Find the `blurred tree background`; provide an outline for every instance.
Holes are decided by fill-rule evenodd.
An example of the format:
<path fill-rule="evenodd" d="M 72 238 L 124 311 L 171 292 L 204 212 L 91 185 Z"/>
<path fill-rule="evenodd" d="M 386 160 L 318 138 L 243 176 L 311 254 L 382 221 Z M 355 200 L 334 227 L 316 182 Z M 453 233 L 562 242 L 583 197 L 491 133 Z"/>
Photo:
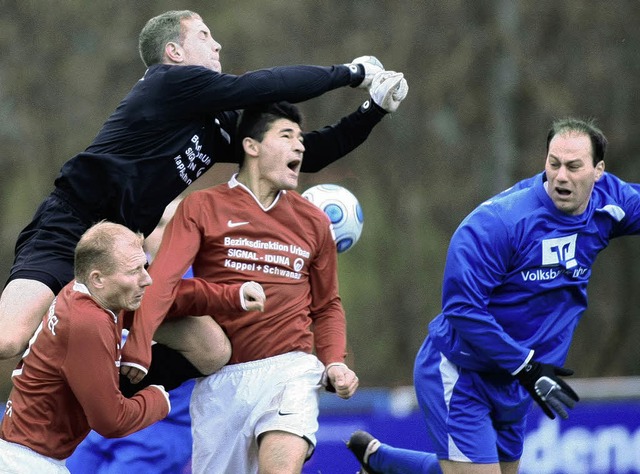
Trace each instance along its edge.
<path fill-rule="evenodd" d="M 106 118 L 145 70 L 137 54 L 137 35 L 147 19 L 166 10 L 187 8 L 199 12 L 222 47 L 223 72 L 235 74 L 264 67 L 298 63 L 329 65 L 343 63 L 363 54 L 375 54 L 387 68 L 404 72 L 410 86 L 409 95 L 396 114 L 386 117 L 363 146 L 322 172 L 302 177 L 300 191 L 320 182 L 336 182 L 357 194 L 365 211 L 365 230 L 357 246 L 339 258 L 342 295 L 348 318 L 350 359 L 364 386 L 411 385 L 413 358 L 426 333 L 427 323 L 439 312 L 442 271 L 449 238 L 462 218 L 479 203 L 518 180 L 543 170 L 546 132 L 551 120 L 565 116 L 595 117 L 611 142 L 606 169 L 630 181 L 640 182 L 639 142 L 640 110 L 640 1 L 624 0 L 613 3 L 596 0 L 497 0 L 463 1 L 328 0 L 154 1 L 3 0 L 0 21 L 0 223 L 0 274 L 5 278 L 11 265 L 15 238 L 52 187 L 53 180 L 64 162 L 89 144 Z M 576 335 L 568 363 L 580 376 L 640 375 L 639 316 L 640 250 L 635 239 L 622 239 L 612 244 L 597 262 L 590 288 L 590 306 Z M 308 129 L 321 127 L 356 109 L 367 97 L 363 90 L 346 88 L 302 104 Z M 217 164 L 192 190 L 225 181 L 235 167 Z M 8 394 L 13 360 L 0 364 L 0 400 Z"/>

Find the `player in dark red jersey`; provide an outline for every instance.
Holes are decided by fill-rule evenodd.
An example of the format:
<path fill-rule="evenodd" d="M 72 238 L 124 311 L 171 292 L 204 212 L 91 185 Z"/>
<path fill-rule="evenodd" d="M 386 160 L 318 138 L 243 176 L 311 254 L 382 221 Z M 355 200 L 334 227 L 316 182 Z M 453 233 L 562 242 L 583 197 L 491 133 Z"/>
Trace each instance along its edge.
<path fill-rule="evenodd" d="M 169 392 L 171 404 L 171 411 L 168 416 L 147 428 L 124 437 L 108 439 L 93 431 L 83 440 L 74 452 L 66 461 L 67 468 L 74 474 L 95 474 L 132 472 L 137 473 L 186 473 L 191 461 L 192 440 L 189 404 L 195 380 L 192 379 Z M 178 197 L 167 206 L 159 223 L 152 233 L 145 238 L 144 247 L 148 261 L 152 261 L 157 252 L 166 226 L 182 197 Z M 193 276 L 190 268 L 184 277 L 189 278 Z"/>
<path fill-rule="evenodd" d="M 140 334 L 152 335 L 165 314 L 169 312 L 176 297 L 198 307 L 199 294 L 189 299 L 183 297 L 182 288 L 200 279 L 235 288 L 233 293 L 221 295 L 213 303 L 225 309 L 190 314 L 212 314 L 230 339 L 233 351 L 229 364 L 214 374 L 197 380 L 191 401 L 194 472 L 261 472 L 300 473 L 304 461 L 313 452 L 318 424 L 318 396 L 324 379 L 342 399 L 352 397 L 358 386 L 358 378 L 344 363 L 346 351 L 346 329 L 345 316 L 338 291 L 337 253 L 328 218 L 321 210 L 295 192 L 306 146 L 300 126 L 301 117 L 295 107 L 286 102 L 245 109 L 239 128 L 245 156 L 239 171 L 228 183 L 192 193 L 183 200 L 167 227 L 158 253 L 150 269 L 158 286 L 152 288 L 135 317 L 125 350 L 131 358 L 146 350 L 151 341 L 133 337 Z M 263 291 L 264 311 L 245 311 L 242 303 L 241 288 L 257 284 Z M 181 276 L 190 264 L 193 268 L 195 279 L 181 281 Z"/>
<path fill-rule="evenodd" d="M 152 281 L 146 269 L 147 259 L 142 246 L 144 237 L 119 224 L 103 221 L 90 228 L 80 239 L 75 252 L 75 279 L 62 289 L 44 316 L 20 362 L 12 375 L 13 387 L 7 401 L 0 431 L 0 471 L 13 473 L 32 472 L 68 472 L 63 463 L 92 429 L 107 437 L 121 437 L 142 429 L 165 417 L 170 411 L 169 397 L 162 386 L 151 386 L 141 390 L 129 400 L 123 396 L 118 387 L 123 310 L 132 311 L 138 308 L 146 288 Z"/>
<path fill-rule="evenodd" d="M 374 75 L 383 69 L 373 57 L 362 57 L 347 65 L 274 67 L 237 76 L 221 73 L 220 47 L 199 15 L 189 11 L 171 11 L 151 19 L 140 33 L 140 54 L 148 69 L 111 115 L 89 147 L 65 163 L 55 181 L 55 188 L 38 209 L 31 223 L 22 231 L 17 240 L 15 260 L 0 300 L 0 357 L 8 358 L 20 353 L 56 294 L 73 278 L 73 250 L 83 232 L 95 222 L 105 218 L 147 235 L 155 227 L 168 203 L 217 162 L 234 162 L 235 128 L 240 109 L 253 104 L 277 100 L 303 101 L 339 87 L 369 87 Z M 334 125 L 305 135 L 308 153 L 304 171 L 317 171 L 361 144 L 381 118 L 398 105 L 369 102 Z M 202 342 L 197 336 L 211 333 L 210 328 L 190 332 L 196 345 Z M 201 366 L 211 371 L 210 361 L 196 361 Z"/>

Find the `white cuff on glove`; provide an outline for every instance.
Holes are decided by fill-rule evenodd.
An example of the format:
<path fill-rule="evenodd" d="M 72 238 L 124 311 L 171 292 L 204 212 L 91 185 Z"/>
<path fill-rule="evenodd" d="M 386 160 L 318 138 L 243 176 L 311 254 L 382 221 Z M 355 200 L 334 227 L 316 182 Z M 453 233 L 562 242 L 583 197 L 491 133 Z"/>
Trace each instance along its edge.
<path fill-rule="evenodd" d="M 355 58 L 351 63 L 345 64 L 350 67 L 355 67 L 359 64 L 363 66 L 365 74 L 363 81 L 356 87 L 361 88 L 369 88 L 375 75 L 380 72 L 384 71 L 384 67 L 380 61 L 374 56 L 366 55 Z"/>

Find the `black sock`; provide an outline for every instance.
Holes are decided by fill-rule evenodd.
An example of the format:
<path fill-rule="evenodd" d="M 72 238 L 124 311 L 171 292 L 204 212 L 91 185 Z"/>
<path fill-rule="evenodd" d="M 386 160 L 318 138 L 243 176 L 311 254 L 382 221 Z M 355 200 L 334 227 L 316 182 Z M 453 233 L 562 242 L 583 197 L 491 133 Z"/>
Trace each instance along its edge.
<path fill-rule="evenodd" d="M 179 352 L 162 344 L 157 343 L 152 346 L 152 359 L 149 371 L 145 377 L 138 384 L 132 384 L 126 376 L 120 375 L 120 387 L 121 391 L 125 397 L 129 398 L 141 389 L 151 385 L 162 385 L 168 391 L 178 387 L 187 380 L 204 376 L 194 365 Z"/>

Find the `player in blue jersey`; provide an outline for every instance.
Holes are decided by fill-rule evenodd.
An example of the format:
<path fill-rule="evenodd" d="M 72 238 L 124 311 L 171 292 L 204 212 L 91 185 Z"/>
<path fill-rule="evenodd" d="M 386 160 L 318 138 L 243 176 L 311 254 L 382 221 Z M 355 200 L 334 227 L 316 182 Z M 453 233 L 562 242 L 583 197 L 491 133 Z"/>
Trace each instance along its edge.
<path fill-rule="evenodd" d="M 563 367 L 576 326 L 587 305 L 587 287 L 595 257 L 617 236 L 640 234 L 640 195 L 633 186 L 605 171 L 606 137 L 592 122 L 569 118 L 554 122 L 548 134 L 545 170 L 482 204 L 463 220 L 451 239 L 444 274 L 442 311 L 429 325 L 429 333 L 417 355 L 414 372 L 415 388 L 443 473 L 516 473 L 523 448 L 526 416 L 534 400 L 550 418 L 567 417 L 567 412 L 578 400 L 578 396 L 561 377 L 574 373 Z M 371 472 L 425 472 L 415 464 L 406 471 L 394 471 L 392 467 L 402 465 L 410 458 L 401 454 L 387 456 L 385 447 L 367 433 L 357 432 L 350 441 L 349 447 Z M 412 452 L 416 463 L 426 458 Z"/>
<path fill-rule="evenodd" d="M 146 235 L 155 227 L 166 205 L 217 162 L 236 162 L 235 126 L 241 109 L 254 104 L 282 100 L 300 102 L 340 87 L 353 86 L 370 90 L 375 73 L 384 73 L 380 63 L 372 57 L 361 57 L 351 63 L 328 67 L 312 66 L 276 67 L 235 76 L 221 73 L 220 46 L 200 16 L 190 11 L 171 11 L 150 19 L 140 34 L 139 49 L 147 70 L 108 119 L 89 147 L 65 163 L 55 181 L 55 188 L 38 209 L 32 221 L 18 236 L 14 263 L 0 299 L 0 358 L 8 358 L 22 352 L 44 313 L 59 290 L 73 278 L 73 251 L 80 236 L 93 223 L 103 219 L 122 224 Z M 388 91 L 378 103 L 368 100 L 363 106 L 334 125 L 305 134 L 306 156 L 302 171 L 317 171 L 349 152 L 362 143 L 387 112 L 393 111 L 404 97 L 396 87 L 407 83 L 399 74 L 377 86 Z M 208 325 L 198 330 L 182 331 L 192 339 L 190 347 L 224 347 L 224 335 L 210 318 L 197 318 L 195 325 Z M 189 356 L 197 372 L 211 373 L 228 359 L 228 351 L 204 351 Z M 150 367 L 146 360 L 143 369 Z"/>

